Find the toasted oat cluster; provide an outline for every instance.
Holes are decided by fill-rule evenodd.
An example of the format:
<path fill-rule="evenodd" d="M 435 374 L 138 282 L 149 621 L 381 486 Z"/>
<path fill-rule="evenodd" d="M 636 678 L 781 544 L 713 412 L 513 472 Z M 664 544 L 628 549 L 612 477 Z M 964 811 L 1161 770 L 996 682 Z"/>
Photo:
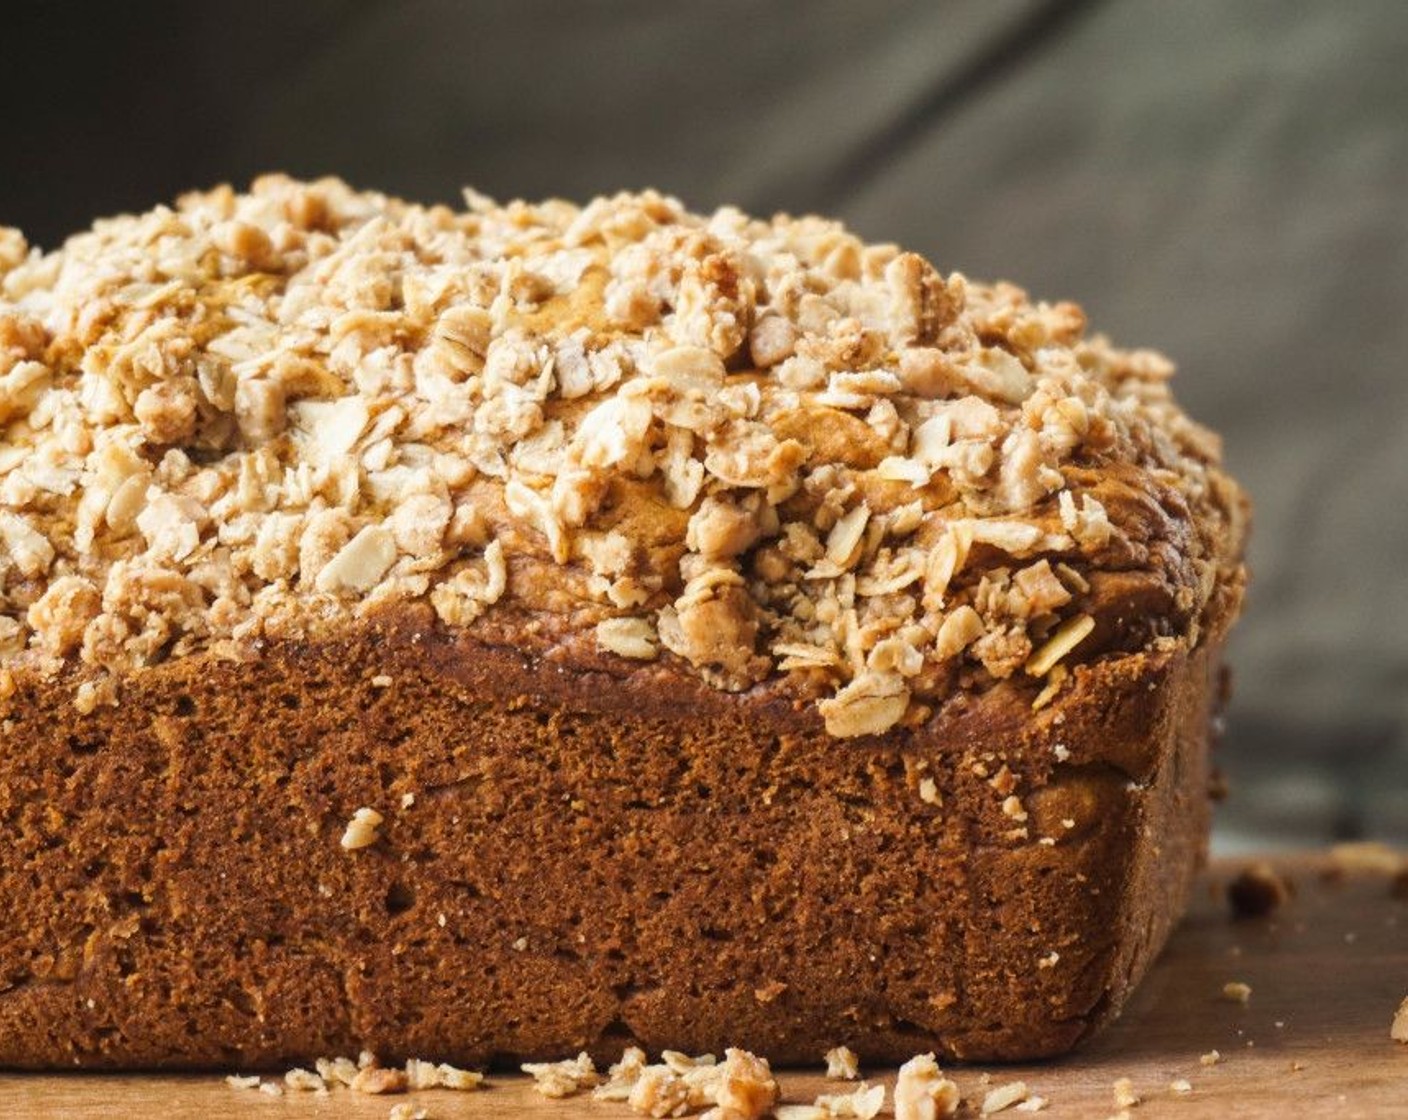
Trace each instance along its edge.
<path fill-rule="evenodd" d="M 472 628 L 494 618 L 542 619 L 594 657 L 675 661 L 727 691 L 784 678 L 815 699 L 832 735 L 855 737 L 921 719 L 950 692 L 1023 674 L 1040 679 L 1042 703 L 1058 690 L 1070 663 L 1103 650 L 1195 637 L 1216 578 L 1216 532 L 1229 508 L 1215 441 L 1173 404 L 1166 360 L 1087 337 L 1076 305 L 1031 303 L 1019 289 L 942 276 L 917 254 L 863 242 L 832 221 L 781 216 L 763 222 L 728 208 L 703 217 L 652 191 L 572 204 L 494 204 L 470 191 L 466 210 L 416 206 L 329 180 L 307 183 L 270 175 L 241 195 L 226 186 L 141 215 L 103 221 L 48 255 L 29 248 L 18 231 L 0 230 L 0 660 L 53 672 L 74 661 L 112 672 L 200 651 L 239 657 L 261 639 L 309 635 L 400 601 L 427 601 L 447 626 Z M 1147 611 L 1106 608 L 1118 593 Z"/>

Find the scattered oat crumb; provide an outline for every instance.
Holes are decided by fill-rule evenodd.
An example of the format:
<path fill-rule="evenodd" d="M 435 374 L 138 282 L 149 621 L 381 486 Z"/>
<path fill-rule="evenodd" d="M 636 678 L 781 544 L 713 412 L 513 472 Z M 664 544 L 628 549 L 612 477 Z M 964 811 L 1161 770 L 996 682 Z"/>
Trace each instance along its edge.
<path fill-rule="evenodd" d="M 429 1114 L 425 1108 L 417 1106 L 411 1103 L 403 1102 L 392 1107 L 389 1113 L 388 1120 L 428 1120 Z"/>
<path fill-rule="evenodd" d="M 1345 872 L 1358 871 L 1394 875 L 1404 868 L 1404 856 L 1383 843 L 1375 842 L 1351 842 L 1338 844 L 1331 848 L 1330 857 L 1336 868 Z"/>
<path fill-rule="evenodd" d="M 1298 1072 L 1302 1071 L 1306 1068 L 1303 1062 L 1297 1061 L 1292 1061 L 1289 1067 L 1291 1072 Z"/>
<path fill-rule="evenodd" d="M 318 1074 L 303 1068 L 294 1068 L 286 1071 L 284 1079 L 286 1085 L 289 1089 L 302 1092 L 308 1092 L 325 1091 L 327 1087 L 324 1078 Z"/>
<path fill-rule="evenodd" d="M 260 1083 L 260 1077 L 256 1075 L 230 1075 L 225 1078 L 225 1083 L 235 1090 L 247 1090 L 256 1089 Z"/>
<path fill-rule="evenodd" d="M 862 1082 L 856 1089 L 849 1093 L 829 1095 L 819 1095 L 812 1106 L 799 1106 L 792 1120 L 873 1120 L 884 1107 L 885 1089 L 884 1084 L 870 1085 Z M 778 1120 L 788 1120 L 787 1112 L 788 1106 L 780 1106 L 772 1115 Z"/>
<path fill-rule="evenodd" d="M 258 1084 L 259 1091 L 267 1095 L 275 1097 L 282 1097 L 284 1092 L 282 1086 L 272 1081 L 265 1081 Z"/>
<path fill-rule="evenodd" d="M 512 943 L 511 948 L 516 952 L 523 952 L 527 950 L 529 946 L 529 939 L 525 936 L 521 936 Z"/>
<path fill-rule="evenodd" d="M 1170 1091 L 1179 1094 L 1184 1094 L 1191 1093 L 1193 1088 L 1191 1083 L 1186 1079 L 1180 1078 L 1170 1082 L 1169 1087 Z"/>
<path fill-rule="evenodd" d="M 778 1088 L 767 1060 L 741 1049 L 730 1048 L 725 1051 L 725 1061 L 718 1067 L 719 1073 L 713 1097 L 717 1106 L 704 1114 L 703 1120 L 761 1120 L 772 1111 L 777 1102 Z"/>
<path fill-rule="evenodd" d="M 398 1068 L 385 1068 L 374 1065 L 368 1065 L 358 1070 L 349 1087 L 355 1092 L 375 1095 L 401 1093 L 406 1091 L 408 1083 L 405 1072 Z"/>
<path fill-rule="evenodd" d="M 606 1081 L 594 1089 L 592 1096 L 594 1100 L 604 1100 L 624 1103 L 628 1101 L 632 1089 L 647 1067 L 646 1053 L 638 1047 L 633 1046 L 625 1048 L 619 1061 L 609 1067 Z"/>
<path fill-rule="evenodd" d="M 589 1055 L 583 1051 L 574 1059 L 548 1063 L 524 1063 L 520 1068 L 534 1078 L 534 1088 L 539 1094 L 552 1099 L 559 1099 L 574 1095 L 582 1090 L 596 1086 L 601 1080 Z"/>
<path fill-rule="evenodd" d="M 894 1120 L 945 1120 L 956 1115 L 962 1097 L 957 1084 L 943 1076 L 933 1053 L 913 1057 L 900 1067 L 894 1091 Z"/>
<path fill-rule="evenodd" d="M 375 688 L 382 689 L 391 687 L 394 682 L 391 676 L 384 674 L 380 674 L 371 678 L 370 685 Z"/>
<path fill-rule="evenodd" d="M 342 848 L 349 851 L 361 849 L 374 843 L 378 838 L 378 830 L 384 819 L 377 811 L 363 806 L 355 811 L 342 836 L 340 842 Z"/>
<path fill-rule="evenodd" d="M 439 1079 L 439 1087 L 460 1092 L 476 1091 L 480 1088 L 484 1080 L 484 1073 L 464 1069 L 445 1063 L 440 1063 L 436 1066 Z"/>
<path fill-rule="evenodd" d="M 1268 863 L 1260 862 L 1243 869 L 1227 888 L 1227 894 L 1234 916 L 1240 918 L 1263 917 L 1275 911 L 1291 897 L 1292 884 L 1283 877 Z"/>
<path fill-rule="evenodd" d="M 826 1078 L 834 1080 L 856 1080 L 859 1074 L 859 1063 L 857 1055 L 847 1046 L 838 1046 L 826 1052 L 824 1059 L 826 1066 Z"/>
<path fill-rule="evenodd" d="M 1285 1028 L 1285 1022 L 1280 1020 L 1276 1020 L 1273 1024 L 1274 1028 L 1279 1030 Z"/>
<path fill-rule="evenodd" d="M 1143 1098 L 1135 1091 L 1131 1078 L 1118 1078 L 1112 1085 L 1114 1102 L 1117 1109 L 1128 1109 L 1137 1106 Z"/>
<path fill-rule="evenodd" d="M 315 1061 L 315 1068 L 319 1076 L 327 1083 L 333 1085 L 351 1086 L 358 1072 L 358 1065 L 346 1056 L 332 1059 L 320 1058 Z"/>
<path fill-rule="evenodd" d="M 1029 1113 L 1033 1113 L 1045 1110 L 1049 1103 L 1046 1098 L 1039 1096 L 1030 1096 L 1024 1101 L 1016 1105 L 1014 1111 Z"/>
<path fill-rule="evenodd" d="M 1218 1064 L 1222 1061 L 1222 1056 L 1218 1050 L 1215 1049 L 1200 1056 L 1200 1064 L 1205 1067 L 1212 1067 Z"/>
<path fill-rule="evenodd" d="M 1408 1043 L 1408 998 L 1405 998 L 1398 1008 L 1393 1019 L 1390 1032 L 1391 1038 L 1395 1041 L 1402 1043 Z"/>
<path fill-rule="evenodd" d="M 483 1074 L 458 1068 L 444 1063 L 437 1063 L 416 1059 L 409 1059 L 405 1066 L 407 1085 L 411 1091 L 439 1088 L 445 1088 L 460 1091 L 472 1091 L 479 1088 L 483 1080 Z"/>
<path fill-rule="evenodd" d="M 1232 981 L 1225 984 L 1222 989 L 1222 998 L 1227 1001 L 1240 1003 L 1244 1005 L 1248 1003 L 1252 993 L 1252 989 L 1248 984 L 1238 981 Z"/>
<path fill-rule="evenodd" d="M 1028 1093 L 1026 1084 L 1021 1081 L 1014 1081 L 1000 1086 L 987 1092 L 981 1106 L 981 1114 L 985 1116 L 1000 1112 L 1027 1099 Z"/>

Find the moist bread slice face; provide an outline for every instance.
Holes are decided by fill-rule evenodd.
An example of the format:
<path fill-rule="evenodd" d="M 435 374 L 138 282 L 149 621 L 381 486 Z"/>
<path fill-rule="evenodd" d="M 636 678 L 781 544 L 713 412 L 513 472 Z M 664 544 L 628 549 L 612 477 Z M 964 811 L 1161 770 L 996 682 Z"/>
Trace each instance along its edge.
<path fill-rule="evenodd" d="M 1115 656 L 1088 666 L 1034 719 L 1029 695 L 1008 684 L 951 700 L 923 725 L 837 747 L 813 708 L 780 691 L 730 695 L 662 667 L 572 666 L 448 630 L 425 607 L 361 622 L 333 641 L 278 643 L 247 664 L 198 654 L 132 674 L 125 705 L 79 715 L 63 682 L 30 679 L 19 692 L 2 778 L 11 842 L 0 865 L 0 888 L 23 902 L 0 917 L 0 1065 L 36 1068 L 269 1066 L 369 1048 L 389 1059 L 425 1053 L 460 1064 L 554 1058 L 584 1049 L 613 1060 L 625 1043 L 706 1052 L 742 1040 L 780 1063 L 812 1063 L 825 1041 L 848 1037 L 880 1063 L 931 1050 L 962 1059 L 1021 1059 L 1063 1052 L 1116 1013 L 1180 914 L 1205 837 L 1211 649 Z M 372 843 L 349 851 L 341 842 L 350 821 L 368 807 L 383 817 Z"/>
<path fill-rule="evenodd" d="M 1115 1013 L 1177 918 L 1206 831 L 1207 743 L 1222 641 L 1241 604 L 1245 498 L 1219 467 L 1216 441 L 1172 402 L 1165 360 L 1086 337 L 1079 309 L 968 281 L 816 218 L 697 216 L 655 193 L 567 203 L 419 207 L 338 184 L 265 177 L 246 195 L 222 188 L 146 214 L 102 222 L 47 256 L 0 235 L 0 816 L 15 839 L 0 859 L 6 896 L 27 900 L 0 918 L 0 1062 L 18 1067 L 272 1065 L 360 1048 L 467 1063 L 643 1045 L 715 1052 L 735 1044 L 795 1062 L 850 1039 L 875 1061 L 931 1050 L 974 1059 L 1059 1053 Z"/>

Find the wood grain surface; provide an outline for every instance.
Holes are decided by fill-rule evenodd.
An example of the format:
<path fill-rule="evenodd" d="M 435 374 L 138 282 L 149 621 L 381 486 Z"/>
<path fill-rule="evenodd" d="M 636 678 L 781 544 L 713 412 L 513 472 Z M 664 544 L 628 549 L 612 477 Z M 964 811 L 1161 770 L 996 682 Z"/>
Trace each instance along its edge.
<path fill-rule="evenodd" d="M 1011 1067 L 957 1067 L 947 1070 L 965 1092 L 964 1116 L 975 1116 L 988 1089 L 1018 1079 L 1049 1102 L 1042 1117 L 1103 1118 L 1117 1114 L 1112 1083 L 1127 1076 L 1142 1099 L 1133 1118 L 1178 1118 L 1319 1116 L 1350 1118 L 1408 1117 L 1408 1048 L 1388 1037 L 1394 1011 L 1408 993 L 1408 901 L 1394 897 L 1388 876 L 1364 871 L 1334 872 L 1327 858 L 1305 856 L 1276 863 L 1297 888 L 1293 899 L 1267 918 L 1233 920 L 1224 899 L 1225 884 L 1247 861 L 1222 861 L 1205 874 L 1190 913 L 1119 1021 L 1077 1053 L 1058 1061 Z M 577 1098 L 552 1102 L 538 1097 L 523 1076 L 493 1075 L 479 1093 L 424 1092 L 401 1097 L 367 1097 L 339 1089 L 326 1096 L 291 1092 L 279 1097 L 228 1088 L 220 1075 L 0 1075 L 0 1115 L 11 1117 L 137 1118 L 197 1116 L 209 1120 L 261 1117 L 387 1117 L 395 1104 L 409 1101 L 439 1120 L 516 1116 L 533 1120 L 632 1117 L 626 1106 Z M 844 1087 L 823 1080 L 818 1070 L 779 1071 L 785 1101 L 801 1103 Z M 1222 997 L 1223 985 L 1234 980 L 1251 986 L 1245 1006 Z M 1178 1078 L 1191 1082 L 1192 1092 L 1176 1094 L 1169 1085 Z M 865 1070 L 871 1077 L 893 1083 L 893 1070 Z M 1206 1067 L 1199 1057 L 1217 1050 L 1222 1060 Z"/>

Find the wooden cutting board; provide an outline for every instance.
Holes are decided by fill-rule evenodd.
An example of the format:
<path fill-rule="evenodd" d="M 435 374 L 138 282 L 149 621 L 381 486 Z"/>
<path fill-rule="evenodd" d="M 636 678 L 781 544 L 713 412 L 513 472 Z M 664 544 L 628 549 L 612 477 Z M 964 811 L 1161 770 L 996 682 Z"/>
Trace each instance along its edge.
<path fill-rule="evenodd" d="M 987 1090 L 1018 1079 L 1049 1102 L 1041 1117 L 1104 1118 L 1118 1113 L 1111 1086 L 1128 1077 L 1142 1099 L 1131 1119 L 1315 1116 L 1350 1118 L 1408 1117 L 1408 1045 L 1393 1042 L 1388 1033 L 1395 1010 L 1408 993 L 1408 901 L 1394 896 L 1388 874 L 1344 869 L 1325 856 L 1276 860 L 1276 867 L 1295 884 L 1296 896 L 1268 918 L 1233 920 L 1225 900 L 1225 885 L 1248 861 L 1221 861 L 1204 876 L 1189 915 L 1119 1021 L 1078 1053 L 1058 1061 L 1011 1067 L 957 1067 L 947 1070 L 965 1092 L 965 1116 L 975 1116 Z M 393 1105 L 408 1100 L 440 1120 L 517 1116 L 536 1120 L 627 1119 L 635 1115 L 623 1105 L 576 1098 L 551 1102 L 536 1095 L 522 1076 L 494 1076 L 479 1093 L 424 1092 L 408 1097 L 366 1097 L 339 1089 L 325 1097 L 293 1092 L 279 1097 L 228 1088 L 219 1075 L 10 1075 L 0 1075 L 0 1115 L 9 1117 L 140 1118 L 198 1116 L 205 1120 L 295 1117 L 387 1118 Z M 778 1073 L 786 1101 L 809 1104 L 816 1093 L 842 1089 L 813 1071 Z M 1223 985 L 1234 980 L 1251 985 L 1251 997 L 1244 1005 L 1223 998 Z M 893 1084 L 893 1070 L 866 1070 L 872 1079 Z M 1174 1093 L 1169 1084 L 1179 1078 L 1192 1084 L 1191 1093 Z M 1212 1066 L 1199 1060 L 1216 1049 L 1222 1059 Z"/>

